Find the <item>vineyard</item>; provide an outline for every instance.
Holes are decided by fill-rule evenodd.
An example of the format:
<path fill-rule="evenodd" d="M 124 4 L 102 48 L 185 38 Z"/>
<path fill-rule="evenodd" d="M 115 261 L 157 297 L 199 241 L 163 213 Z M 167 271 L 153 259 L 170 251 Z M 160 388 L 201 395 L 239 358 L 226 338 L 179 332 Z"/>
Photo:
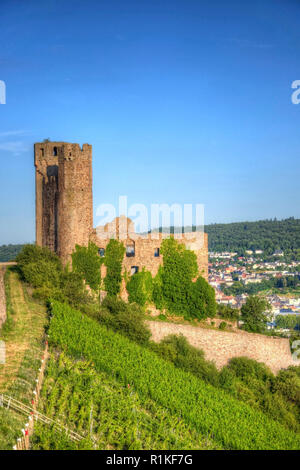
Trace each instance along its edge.
<path fill-rule="evenodd" d="M 53 302 L 52 307 L 53 317 L 50 324 L 49 339 L 53 347 L 58 348 L 65 353 L 60 358 L 58 365 L 52 359 L 43 391 L 44 403 L 43 412 L 65 421 L 78 432 L 84 432 L 91 445 L 95 445 L 99 448 L 148 448 L 196 448 L 209 446 L 227 449 L 300 449 L 300 436 L 288 430 L 277 422 L 268 418 L 262 413 L 236 400 L 223 391 L 210 386 L 194 376 L 175 367 L 148 350 L 113 332 L 77 311 L 60 302 Z M 37 428 L 34 440 L 35 448 L 50 448 L 55 445 L 55 436 L 48 430 Z M 74 363 L 64 355 L 71 356 L 79 362 Z M 176 433 L 171 438 L 170 428 Z M 88 366 L 88 362 L 83 361 L 90 361 L 94 367 Z M 160 422 L 165 423 L 165 427 L 161 427 Z M 62 435 L 65 444 L 66 437 Z"/>
<path fill-rule="evenodd" d="M 190 430 L 181 418 L 173 415 L 149 398 L 140 397 L 138 393 L 128 386 L 124 386 L 104 372 L 96 372 L 91 363 L 86 361 L 74 361 L 63 353 L 59 355 L 52 354 L 48 367 L 40 403 L 40 408 L 42 412 L 81 434 L 84 438 L 79 442 L 73 442 L 64 434 L 39 423 L 36 424 L 32 445 L 34 449 L 149 449 L 216 449 L 214 444 L 195 430 Z"/>

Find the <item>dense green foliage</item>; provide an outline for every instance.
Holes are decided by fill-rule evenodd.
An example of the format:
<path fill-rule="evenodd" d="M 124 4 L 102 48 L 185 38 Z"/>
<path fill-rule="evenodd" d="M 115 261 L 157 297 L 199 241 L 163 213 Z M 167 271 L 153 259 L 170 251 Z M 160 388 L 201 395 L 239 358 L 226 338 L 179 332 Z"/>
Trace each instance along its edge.
<path fill-rule="evenodd" d="M 101 259 L 98 253 L 98 247 L 94 243 L 90 242 L 87 247 L 76 245 L 73 253 L 72 254 L 72 265 L 73 271 L 79 273 L 90 287 L 93 290 L 97 292 L 100 288 L 101 276 Z"/>
<path fill-rule="evenodd" d="M 96 370 L 110 374 L 117 378 L 121 384 L 130 386 L 142 399 L 151 398 L 160 406 L 167 408 L 171 414 L 179 414 L 189 427 L 205 434 L 212 433 L 216 442 L 225 448 L 234 449 L 300 449 L 300 437 L 276 422 L 269 419 L 264 414 L 254 410 L 248 405 L 240 403 L 225 393 L 197 378 L 193 374 L 182 371 L 170 363 L 160 358 L 152 352 L 109 330 L 69 307 L 53 301 L 52 310 L 54 315 L 52 319 L 49 332 L 51 344 L 58 346 L 75 357 L 93 361 Z"/>
<path fill-rule="evenodd" d="M 153 282 L 151 273 L 143 268 L 142 271 L 138 272 L 131 276 L 126 284 L 126 288 L 128 293 L 128 299 L 130 303 L 134 302 L 143 307 L 144 306 L 152 301 L 153 286 Z"/>
<path fill-rule="evenodd" d="M 296 275 L 297 276 L 292 276 L 272 277 L 267 280 L 263 280 L 257 283 L 250 282 L 245 284 L 240 281 L 235 281 L 230 287 L 221 286 L 222 291 L 227 295 L 240 295 L 246 293 L 250 295 L 254 295 L 260 292 L 267 290 L 279 289 L 282 290 L 288 289 L 291 290 L 298 289 L 300 285 L 300 276 Z"/>
<path fill-rule="evenodd" d="M 232 360 L 228 367 L 224 367 L 219 373 L 213 363 L 205 359 L 203 352 L 189 344 L 185 337 L 172 335 L 165 338 L 159 343 L 149 341 L 150 334 L 149 329 L 145 326 L 142 312 L 133 304 L 129 305 L 115 298 L 106 298 L 101 307 L 100 314 L 98 313 L 96 318 L 110 328 L 147 347 L 166 360 L 170 361 L 176 366 L 215 386 L 229 391 L 235 397 L 261 410 L 269 416 L 277 420 L 289 428 L 299 430 L 300 416 L 299 409 L 300 401 L 297 405 L 292 397 L 288 398 L 278 390 L 278 379 L 262 364 L 246 358 L 236 358 Z M 236 314 L 237 310 L 225 305 L 228 316 Z M 221 322 L 219 327 L 221 330 L 227 327 L 227 322 Z M 268 370 L 267 374 L 262 374 L 260 370 Z M 254 398 L 259 392 L 259 399 Z M 298 382 L 298 393 L 300 389 L 300 385 Z M 252 377 L 250 381 L 248 375 Z"/>
<path fill-rule="evenodd" d="M 300 329 L 300 315 L 290 314 L 288 315 L 277 315 L 275 320 L 276 324 L 276 326 L 280 328 L 293 329 Z"/>
<path fill-rule="evenodd" d="M 213 289 L 200 275 L 194 283 L 193 281 L 198 274 L 198 268 L 196 254 L 192 251 L 187 249 L 183 244 L 179 244 L 174 238 L 170 238 L 163 241 L 161 247 L 161 253 L 163 256 L 163 263 L 159 270 L 154 282 L 153 297 L 157 308 L 165 307 L 170 313 L 177 315 L 181 315 L 187 318 L 196 318 L 200 319 L 214 316 L 216 311 L 215 293 Z"/>
<path fill-rule="evenodd" d="M 33 438 L 33 448 L 49 450 L 56 449 L 114 449 L 118 450 L 141 449 L 194 449 L 215 448 L 196 431 L 190 429 L 177 415 L 173 415 L 150 399 L 142 397 L 132 388 L 121 384 L 104 372 L 96 372 L 92 363 L 83 361 L 75 361 L 63 354 L 58 357 L 52 354 L 49 362 L 41 396 L 41 411 L 48 416 L 59 421 L 84 437 L 80 443 L 71 442 L 65 434 L 36 423 Z"/>
<path fill-rule="evenodd" d="M 82 275 L 77 272 L 70 272 L 67 268 L 63 269 L 61 262 L 57 255 L 52 252 L 47 248 L 43 248 L 35 245 L 25 245 L 23 249 L 17 257 L 18 268 L 23 279 L 35 288 L 34 296 L 45 301 L 50 298 L 66 302 L 75 307 L 82 307 L 91 302 L 91 298 L 85 288 Z"/>
<path fill-rule="evenodd" d="M 266 328 L 266 324 L 269 318 L 268 313 L 270 310 L 270 304 L 264 298 L 257 296 L 249 296 L 246 301 L 246 302 L 241 308 L 241 320 L 244 322 L 243 327 L 247 332 L 261 333 L 265 332 Z"/>
<path fill-rule="evenodd" d="M 122 242 L 114 239 L 111 239 L 108 244 L 105 251 L 104 263 L 107 269 L 106 276 L 104 282 L 105 289 L 109 296 L 117 296 L 120 292 L 121 285 L 122 279 L 122 264 L 125 252 L 125 247 Z"/>
<path fill-rule="evenodd" d="M 183 335 L 175 336 L 174 334 L 166 337 L 159 343 L 155 343 L 151 342 L 150 348 L 163 358 L 173 363 L 177 367 L 191 373 L 202 380 L 215 386 L 219 386 L 219 374 L 217 369 L 213 362 L 205 360 L 203 351 L 191 346 Z"/>
<path fill-rule="evenodd" d="M 265 364 L 259 363 L 251 359 L 245 357 L 243 358 L 232 358 L 228 366 L 223 368 L 220 374 L 220 385 L 238 399 L 247 402 L 254 409 L 260 409 L 271 418 L 284 424 L 286 428 L 291 429 L 299 433 L 300 429 L 300 367 L 291 367 L 285 370 L 280 371 L 275 377 Z"/>
<path fill-rule="evenodd" d="M 16 257 L 20 252 L 22 249 L 24 245 L 20 244 L 15 245 L 11 244 L 7 245 L 1 245 L 0 248 L 0 262 L 5 262 L 14 261 Z"/>
<path fill-rule="evenodd" d="M 146 327 L 144 323 L 144 315 L 140 307 L 135 304 L 129 304 L 117 298 L 107 296 L 102 303 L 97 318 L 99 322 L 120 333 L 139 343 L 144 344 L 148 342 L 151 335 L 149 328 Z"/>
<path fill-rule="evenodd" d="M 296 251 L 300 249 L 300 219 L 294 219 L 293 217 L 283 220 L 264 220 L 253 222 L 243 222 L 224 224 L 214 224 L 205 226 L 205 231 L 208 235 L 209 250 L 217 252 L 227 251 L 236 252 L 242 254 L 247 250 L 264 250 L 267 254 L 272 254 L 278 249 L 285 251 L 291 250 Z"/>
<path fill-rule="evenodd" d="M 217 307 L 217 315 L 220 319 L 221 318 L 231 321 L 237 321 L 239 318 L 240 314 L 239 309 L 231 307 L 230 305 L 218 304 Z"/>

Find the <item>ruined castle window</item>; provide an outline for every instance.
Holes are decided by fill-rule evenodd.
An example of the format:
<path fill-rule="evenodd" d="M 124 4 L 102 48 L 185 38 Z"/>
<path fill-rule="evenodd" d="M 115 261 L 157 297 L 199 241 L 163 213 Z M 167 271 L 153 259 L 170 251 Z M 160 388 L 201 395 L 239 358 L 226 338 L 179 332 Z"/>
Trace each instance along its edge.
<path fill-rule="evenodd" d="M 134 257 L 135 255 L 135 243 L 132 241 L 131 241 L 126 244 L 126 257 Z"/>
<path fill-rule="evenodd" d="M 160 252 L 159 248 L 155 248 L 154 253 L 154 257 L 159 257 L 160 256 Z"/>
<path fill-rule="evenodd" d="M 137 266 L 131 266 L 131 275 L 138 273 L 139 269 L 139 267 Z"/>
<path fill-rule="evenodd" d="M 42 147 L 41 152 L 41 156 L 44 157 L 44 149 Z"/>
<path fill-rule="evenodd" d="M 105 255 L 105 249 L 104 248 L 100 248 L 98 251 L 98 253 L 100 257 L 104 257 Z"/>
<path fill-rule="evenodd" d="M 57 147 L 54 147 L 53 150 L 53 156 L 57 156 Z"/>

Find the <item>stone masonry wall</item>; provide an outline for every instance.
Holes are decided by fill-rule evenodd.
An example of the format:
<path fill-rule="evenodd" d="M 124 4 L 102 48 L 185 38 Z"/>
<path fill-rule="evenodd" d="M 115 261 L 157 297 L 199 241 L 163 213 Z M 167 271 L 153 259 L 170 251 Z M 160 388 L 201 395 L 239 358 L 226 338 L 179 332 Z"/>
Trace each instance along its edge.
<path fill-rule="evenodd" d="M 141 271 L 143 267 L 149 271 L 155 276 L 162 261 L 162 255 L 155 257 L 155 250 L 160 248 L 162 242 L 166 236 L 160 233 L 141 235 L 135 233 L 133 222 L 122 215 L 120 218 L 116 218 L 112 223 L 108 224 L 104 227 L 97 227 L 92 233 L 90 239 L 100 248 L 105 248 L 109 242 L 110 238 L 116 238 L 123 242 L 125 246 L 130 245 L 134 245 L 134 256 L 124 256 L 123 265 L 123 270 L 131 273 L 131 268 L 136 265 Z M 179 241 L 195 252 L 198 261 L 199 273 L 206 279 L 208 279 L 208 241 L 207 234 L 203 233 L 185 234 Z"/>
<path fill-rule="evenodd" d="M 165 336 L 172 334 L 178 335 L 181 334 L 185 336 L 191 345 L 203 350 L 205 354 L 206 359 L 214 362 L 219 369 L 226 365 L 231 358 L 244 356 L 266 364 L 274 373 L 278 373 L 280 369 L 289 367 L 291 365 L 299 365 L 300 361 L 294 361 L 291 355 L 289 341 L 288 339 L 264 336 L 264 335 L 248 333 L 240 330 L 235 332 L 226 332 L 185 325 L 176 324 L 167 322 L 149 321 L 148 323 L 152 333 L 152 339 L 157 342 L 161 341 Z"/>
<path fill-rule="evenodd" d="M 71 144 L 63 142 L 47 142 L 36 143 L 34 148 L 35 152 L 36 182 L 36 243 L 41 246 L 45 246 L 49 248 L 60 256 L 65 265 L 70 260 L 70 256 L 76 244 L 87 245 L 93 226 L 92 176 L 92 146 L 84 143 L 82 148 L 77 144 Z"/>

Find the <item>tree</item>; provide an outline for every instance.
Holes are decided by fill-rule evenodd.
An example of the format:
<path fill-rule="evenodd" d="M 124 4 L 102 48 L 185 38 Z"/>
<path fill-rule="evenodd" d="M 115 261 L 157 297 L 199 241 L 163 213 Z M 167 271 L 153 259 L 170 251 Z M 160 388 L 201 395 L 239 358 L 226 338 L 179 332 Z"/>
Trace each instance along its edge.
<path fill-rule="evenodd" d="M 190 289 L 189 304 L 190 315 L 194 318 L 202 319 L 203 318 L 209 317 L 213 318 L 215 316 L 217 307 L 215 299 L 215 292 L 212 286 L 209 285 L 205 279 L 199 276 L 196 281 L 191 283 Z"/>
<path fill-rule="evenodd" d="M 292 315 L 277 315 L 276 318 L 276 326 L 280 328 L 293 329 L 300 326 L 300 320 L 296 315 L 290 314 Z"/>
<path fill-rule="evenodd" d="M 241 319 L 244 323 L 243 327 L 246 331 L 259 333 L 263 333 L 266 329 L 266 324 L 269 319 L 269 314 L 271 307 L 269 303 L 264 298 L 257 296 L 249 296 L 246 302 L 241 309 Z"/>
<path fill-rule="evenodd" d="M 100 289 L 101 277 L 101 268 L 102 260 L 98 253 L 98 247 L 93 243 L 89 241 L 88 247 L 76 245 L 75 250 L 72 254 L 72 265 L 73 271 L 79 274 L 86 282 L 92 290 L 97 291 Z"/>
<path fill-rule="evenodd" d="M 122 243 L 115 239 L 111 239 L 108 244 L 105 252 L 104 263 L 107 268 L 106 276 L 104 280 L 105 289 L 107 292 L 108 296 L 117 296 L 120 292 L 121 285 L 122 279 L 122 264 L 125 252 L 125 247 Z"/>

